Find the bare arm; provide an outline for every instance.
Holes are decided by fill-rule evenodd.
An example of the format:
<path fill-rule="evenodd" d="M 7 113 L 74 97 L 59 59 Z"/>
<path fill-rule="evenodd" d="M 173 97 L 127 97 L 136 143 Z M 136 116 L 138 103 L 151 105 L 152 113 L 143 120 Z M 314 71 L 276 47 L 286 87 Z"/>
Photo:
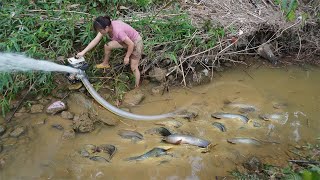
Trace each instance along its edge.
<path fill-rule="evenodd" d="M 127 52 L 125 58 L 129 58 L 132 53 L 134 48 L 134 44 L 129 37 L 126 37 L 124 41 L 123 42 L 127 45 L 128 49 L 127 47 Z"/>
<path fill-rule="evenodd" d="M 77 54 L 79 55 L 76 56 L 82 56 L 89 51 L 99 43 L 103 36 L 100 32 L 96 35 L 96 36 L 88 45 L 84 50 Z"/>

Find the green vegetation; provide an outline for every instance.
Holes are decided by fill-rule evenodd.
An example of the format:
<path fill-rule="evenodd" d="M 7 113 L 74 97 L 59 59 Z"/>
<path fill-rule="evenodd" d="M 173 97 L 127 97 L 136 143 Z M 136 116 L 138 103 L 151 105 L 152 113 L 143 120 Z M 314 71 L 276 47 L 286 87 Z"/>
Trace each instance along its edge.
<path fill-rule="evenodd" d="M 0 52 L 21 52 L 32 58 L 49 60 L 59 63 L 65 63 L 56 59 L 64 59 L 71 57 L 84 48 L 95 36 L 92 26 L 92 19 L 97 16 L 108 14 L 114 19 L 120 18 L 125 15 L 131 19 L 123 19 L 134 27 L 143 34 L 144 42 L 144 54 L 147 55 L 145 64 L 149 63 L 156 59 L 168 58 L 177 63 L 181 54 L 189 54 L 196 46 L 198 51 L 213 47 L 216 43 L 225 33 L 223 28 L 214 29 L 208 24 L 203 28 L 207 36 L 203 39 L 203 34 L 197 33 L 203 31 L 195 28 L 186 14 L 180 11 L 178 3 L 160 1 L 144 0 L 132 1 L 134 0 L 95 0 L 91 1 L 81 0 L 30 1 L 20 0 L 14 1 L 4 0 L 0 5 Z M 0 73 L 0 95 L 1 99 L 2 115 L 9 111 L 10 102 L 18 96 L 20 91 L 29 87 L 36 81 L 35 88 L 30 92 L 40 94 L 49 94 L 55 87 L 53 73 L 31 72 L 26 73 Z M 121 98 L 126 91 L 131 88 L 134 81 L 130 69 L 123 67 L 108 74 L 113 77 L 99 83 L 103 84 L 107 83 L 111 86 L 116 86 L 116 98 Z M 104 39 L 98 46 L 87 54 L 85 58 L 91 65 L 86 73 L 90 76 L 98 77 L 107 76 L 96 70 L 91 66 L 100 62 L 103 56 L 103 45 L 108 39 Z M 112 65 L 117 65 L 122 64 L 123 54 L 123 50 L 117 50 L 113 52 L 111 60 Z M 143 16 L 135 15 L 135 11 L 144 12 Z M 176 14 L 174 15 L 166 16 L 166 14 Z M 164 5 L 170 4 L 170 8 Z"/>
<path fill-rule="evenodd" d="M 237 170 L 231 172 L 231 175 L 238 179 L 283 179 L 306 180 L 316 180 L 320 179 L 320 144 L 313 145 L 308 144 L 292 151 L 299 156 L 296 158 L 303 158 L 303 163 L 291 163 L 286 167 L 277 167 L 272 165 L 264 164 L 262 169 L 258 172 L 240 172 Z"/>
<path fill-rule="evenodd" d="M 298 8 L 298 4 L 297 0 L 275 0 L 275 3 L 278 5 L 280 5 L 281 9 L 286 17 L 288 19 L 286 20 L 292 21 L 296 19 L 296 9 Z"/>

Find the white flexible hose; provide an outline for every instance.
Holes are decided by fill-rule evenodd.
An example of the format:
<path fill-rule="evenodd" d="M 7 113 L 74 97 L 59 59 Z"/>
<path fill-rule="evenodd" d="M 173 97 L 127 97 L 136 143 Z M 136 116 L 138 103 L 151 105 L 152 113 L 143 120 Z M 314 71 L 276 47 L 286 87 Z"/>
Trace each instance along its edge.
<path fill-rule="evenodd" d="M 171 113 L 156 115 L 139 115 L 128 112 L 117 108 L 109 103 L 99 95 L 91 85 L 86 76 L 84 72 L 84 71 L 79 70 L 79 74 L 77 74 L 77 78 L 79 78 L 82 82 L 88 91 L 96 101 L 102 105 L 102 106 L 110 111 L 115 114 L 124 118 L 126 118 L 134 120 L 140 120 L 145 121 L 154 120 L 158 120 L 166 118 L 176 117 L 179 116 L 181 117 L 181 115 L 177 115 L 176 113 Z"/>

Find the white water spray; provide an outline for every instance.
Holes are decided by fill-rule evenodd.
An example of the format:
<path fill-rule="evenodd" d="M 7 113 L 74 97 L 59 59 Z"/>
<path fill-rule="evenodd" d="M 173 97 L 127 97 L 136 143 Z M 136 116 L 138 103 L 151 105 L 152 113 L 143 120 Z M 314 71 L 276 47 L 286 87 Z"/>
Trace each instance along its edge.
<path fill-rule="evenodd" d="M 0 71 L 8 72 L 17 71 L 28 71 L 32 70 L 49 71 L 67 72 L 72 73 L 76 73 L 79 71 L 76 69 L 68 66 L 60 65 L 56 63 L 48 61 L 42 60 L 38 60 L 24 56 L 25 55 L 10 53 L 0 53 Z"/>

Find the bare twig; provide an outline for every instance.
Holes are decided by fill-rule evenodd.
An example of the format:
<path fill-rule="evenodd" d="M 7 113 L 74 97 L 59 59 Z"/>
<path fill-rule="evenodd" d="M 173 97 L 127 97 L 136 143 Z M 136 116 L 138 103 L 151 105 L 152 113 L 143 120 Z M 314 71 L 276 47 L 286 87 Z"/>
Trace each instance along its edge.
<path fill-rule="evenodd" d="M 186 86 L 186 84 L 184 72 L 182 59 L 185 52 L 186 48 L 194 38 L 197 33 L 197 32 L 196 30 L 193 34 L 192 38 L 191 38 L 187 44 L 187 46 L 186 44 L 181 55 L 179 59 L 180 64 L 177 66 L 181 68 L 179 69 L 181 69 L 183 78 L 184 86 Z"/>
<path fill-rule="evenodd" d="M 299 32 L 296 34 L 298 34 L 299 42 L 299 50 L 297 56 L 297 58 L 295 59 L 299 59 L 300 54 L 302 45 L 301 42 L 301 38 Z"/>
<path fill-rule="evenodd" d="M 32 85 L 31 85 L 26 93 L 20 101 L 18 105 L 15 109 L 12 114 L 7 120 L 7 122 L 10 122 L 14 115 L 20 107 L 21 105 L 24 101 L 26 97 L 32 89 L 34 86 L 36 82 L 35 80 Z"/>
<path fill-rule="evenodd" d="M 298 164 L 307 164 L 320 165 L 320 162 L 319 161 L 315 161 L 301 160 L 287 160 L 290 162 Z"/>

